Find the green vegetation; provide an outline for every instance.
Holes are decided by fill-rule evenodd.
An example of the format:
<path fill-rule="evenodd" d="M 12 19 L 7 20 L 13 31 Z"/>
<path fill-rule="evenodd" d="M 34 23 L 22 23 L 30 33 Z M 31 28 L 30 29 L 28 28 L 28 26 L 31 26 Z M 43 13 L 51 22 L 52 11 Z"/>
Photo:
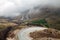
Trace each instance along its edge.
<path fill-rule="evenodd" d="M 50 27 L 49 26 L 46 20 L 44 19 L 40 19 L 38 20 L 32 21 L 32 24 L 38 24 L 46 27 Z"/>

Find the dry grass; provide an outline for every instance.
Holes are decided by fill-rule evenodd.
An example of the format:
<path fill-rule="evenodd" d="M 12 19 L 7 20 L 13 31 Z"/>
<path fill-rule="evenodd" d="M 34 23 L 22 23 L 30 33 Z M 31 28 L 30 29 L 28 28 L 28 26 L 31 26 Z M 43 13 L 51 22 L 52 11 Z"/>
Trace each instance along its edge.
<path fill-rule="evenodd" d="M 33 38 L 33 40 L 43 40 L 44 38 L 45 40 L 49 40 L 49 39 L 53 40 L 52 39 L 56 39 L 56 40 L 59 39 L 60 40 L 60 31 L 54 29 L 46 29 L 42 31 L 37 31 L 30 33 L 30 37 Z M 50 38 L 48 39 L 48 38 Z M 53 38 L 51 39 L 51 38 Z"/>

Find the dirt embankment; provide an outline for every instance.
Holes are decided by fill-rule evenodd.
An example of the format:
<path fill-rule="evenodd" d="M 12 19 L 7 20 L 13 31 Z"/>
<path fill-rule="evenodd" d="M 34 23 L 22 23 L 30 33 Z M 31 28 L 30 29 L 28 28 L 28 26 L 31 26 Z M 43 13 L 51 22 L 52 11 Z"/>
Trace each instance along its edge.
<path fill-rule="evenodd" d="M 34 39 L 31 40 L 60 40 L 60 31 L 53 29 L 44 29 L 46 30 L 38 31 L 37 31 L 30 33 L 30 37 Z"/>

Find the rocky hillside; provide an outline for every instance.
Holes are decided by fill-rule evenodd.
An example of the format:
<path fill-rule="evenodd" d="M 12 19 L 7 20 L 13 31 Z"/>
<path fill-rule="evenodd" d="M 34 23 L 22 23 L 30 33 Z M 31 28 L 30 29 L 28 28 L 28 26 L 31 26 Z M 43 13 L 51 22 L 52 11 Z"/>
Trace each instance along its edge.
<path fill-rule="evenodd" d="M 27 16 L 29 18 L 29 20 L 41 19 L 45 19 L 48 23 L 50 27 L 58 29 L 60 29 L 60 8 L 56 7 L 48 6 L 41 7 L 39 6 L 37 7 L 36 7 L 32 9 L 31 9 L 26 13 L 26 10 L 25 12 L 26 14 L 25 15 L 24 17 L 27 18 L 25 16 Z M 28 16 L 26 15 L 27 14 L 28 14 Z"/>
<path fill-rule="evenodd" d="M 51 7 L 53 8 L 49 7 L 43 7 L 45 8 L 41 8 L 40 12 L 41 11 L 40 13 L 36 13 L 36 15 L 34 15 L 36 18 L 41 19 L 41 18 L 46 19 L 46 20 L 50 26 L 50 27 L 58 29 L 60 29 L 60 8 L 55 8 Z"/>

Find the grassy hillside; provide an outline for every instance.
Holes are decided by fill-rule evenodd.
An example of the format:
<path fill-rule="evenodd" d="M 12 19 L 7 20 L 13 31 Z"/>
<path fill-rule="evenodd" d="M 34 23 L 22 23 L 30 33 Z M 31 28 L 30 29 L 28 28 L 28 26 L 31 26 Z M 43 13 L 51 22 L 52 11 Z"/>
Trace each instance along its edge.
<path fill-rule="evenodd" d="M 46 20 L 44 19 L 37 19 L 39 20 L 31 21 L 31 24 L 40 25 L 45 27 L 49 27 L 49 26 Z"/>
<path fill-rule="evenodd" d="M 39 19 L 37 20 L 41 19 L 45 19 L 49 25 L 50 28 L 53 28 L 60 29 L 60 8 L 48 7 L 44 7 L 40 9 L 40 12 L 37 12 L 37 13 L 33 15 L 31 13 L 32 16 L 31 17 L 34 21 L 34 17 L 35 18 Z M 38 7 L 38 9 L 39 9 L 39 8 Z"/>
<path fill-rule="evenodd" d="M 51 8 L 53 9 L 49 8 L 45 8 L 47 9 L 43 10 L 42 14 L 42 18 L 45 18 L 46 20 L 49 24 L 51 28 L 53 28 L 60 29 L 60 8 Z"/>

